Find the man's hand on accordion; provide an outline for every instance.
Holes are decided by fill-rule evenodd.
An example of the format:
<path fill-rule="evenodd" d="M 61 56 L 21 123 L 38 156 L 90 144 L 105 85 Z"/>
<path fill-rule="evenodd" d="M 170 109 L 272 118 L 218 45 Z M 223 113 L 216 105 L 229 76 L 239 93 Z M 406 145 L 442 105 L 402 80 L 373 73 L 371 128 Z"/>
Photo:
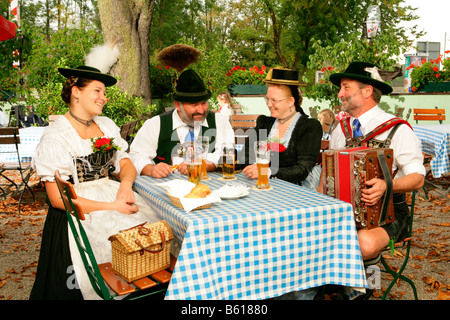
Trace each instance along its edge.
<path fill-rule="evenodd" d="M 378 178 L 374 178 L 366 182 L 366 188 L 362 189 L 361 192 L 361 201 L 362 201 L 368 206 L 372 206 L 376 204 L 384 194 L 386 190 L 386 182 L 383 180 Z"/>

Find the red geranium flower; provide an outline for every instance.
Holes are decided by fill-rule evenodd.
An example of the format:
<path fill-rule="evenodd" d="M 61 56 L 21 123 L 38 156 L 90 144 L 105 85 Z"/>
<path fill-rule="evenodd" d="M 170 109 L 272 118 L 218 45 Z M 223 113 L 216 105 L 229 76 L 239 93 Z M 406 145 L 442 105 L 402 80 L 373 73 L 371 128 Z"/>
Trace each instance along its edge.
<path fill-rule="evenodd" d="M 93 143 L 92 148 L 94 152 L 106 153 L 107 151 L 114 150 L 121 150 L 118 146 L 113 143 L 114 138 L 110 138 L 105 137 L 101 138 L 90 138 Z"/>
<path fill-rule="evenodd" d="M 277 152 L 282 152 L 286 150 L 286 147 L 282 144 L 275 142 L 271 142 L 268 144 L 268 148 L 272 151 Z"/>

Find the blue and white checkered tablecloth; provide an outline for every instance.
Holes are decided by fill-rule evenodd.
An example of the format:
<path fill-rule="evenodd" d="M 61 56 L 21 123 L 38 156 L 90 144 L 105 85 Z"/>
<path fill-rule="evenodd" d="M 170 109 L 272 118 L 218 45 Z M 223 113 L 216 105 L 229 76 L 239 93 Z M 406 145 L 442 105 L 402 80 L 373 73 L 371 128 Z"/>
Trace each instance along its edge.
<path fill-rule="evenodd" d="M 363 288 L 367 283 L 357 236 L 351 205 L 341 201 L 278 179 L 270 179 L 272 190 L 264 191 L 252 189 L 247 197 L 213 204 L 210 208 L 192 211 L 187 213 L 173 205 L 163 189 L 154 185 L 170 179 L 187 179 L 177 173 L 165 179 L 156 179 L 146 176 L 138 176 L 134 185 L 135 189 L 171 226 L 176 237 L 182 245 L 165 299 L 265 299 L 293 291 L 329 284 L 338 284 L 350 287 Z M 204 181 L 214 191 L 225 184 L 217 173 L 208 173 L 211 179 Z M 241 173 L 237 175 L 237 182 L 253 183 Z"/>
<path fill-rule="evenodd" d="M 33 155 L 36 148 L 45 129 L 45 127 L 29 127 L 27 128 L 19 129 L 20 142 L 19 147 L 19 151 L 20 157 L 22 162 L 27 162 L 31 161 Z M 10 145 L 0 145 L 0 162 L 18 162 L 17 156 L 16 149 L 14 144 Z"/>
<path fill-rule="evenodd" d="M 422 145 L 422 151 L 434 156 L 430 163 L 433 177 L 438 178 L 442 176 L 442 174 L 450 172 L 450 124 L 438 124 L 436 125 L 416 125 L 412 126 Z"/>

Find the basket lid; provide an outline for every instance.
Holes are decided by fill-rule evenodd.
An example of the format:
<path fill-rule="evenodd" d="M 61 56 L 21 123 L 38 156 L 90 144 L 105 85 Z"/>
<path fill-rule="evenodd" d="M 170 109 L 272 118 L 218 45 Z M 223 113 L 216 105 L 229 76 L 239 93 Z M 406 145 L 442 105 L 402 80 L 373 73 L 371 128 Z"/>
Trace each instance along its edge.
<path fill-rule="evenodd" d="M 124 247 L 127 252 L 132 253 L 143 249 L 136 243 L 136 240 L 145 248 L 155 245 L 162 244 L 162 239 L 160 233 L 163 232 L 166 242 L 170 241 L 174 238 L 172 230 L 169 224 L 164 220 L 153 223 L 145 223 L 136 226 L 129 229 L 120 231 L 117 234 L 110 236 L 108 240 L 112 242 L 117 240 Z"/>

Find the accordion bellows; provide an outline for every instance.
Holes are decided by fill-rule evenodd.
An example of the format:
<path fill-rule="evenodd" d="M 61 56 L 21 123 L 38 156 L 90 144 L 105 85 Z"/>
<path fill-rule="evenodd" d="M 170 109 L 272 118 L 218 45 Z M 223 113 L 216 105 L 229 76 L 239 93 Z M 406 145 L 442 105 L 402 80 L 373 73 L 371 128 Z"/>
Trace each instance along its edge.
<path fill-rule="evenodd" d="M 324 151 L 322 163 L 323 171 L 323 193 L 352 204 L 357 228 L 370 229 L 390 223 L 394 221 L 394 213 L 392 193 L 386 199 L 386 194 L 373 206 L 366 206 L 361 200 L 361 191 L 365 186 L 365 182 L 373 178 L 388 179 L 392 179 L 393 150 L 389 149 L 360 147 L 346 149 L 330 150 Z M 386 160 L 384 165 L 390 177 L 384 177 L 382 165 L 380 163 L 379 152 Z"/>
<path fill-rule="evenodd" d="M 110 237 L 112 249 L 112 267 L 115 273 L 127 281 L 131 282 L 165 269 L 170 266 L 170 244 L 174 237 L 172 230 L 167 222 L 163 220 L 153 223 L 147 223 L 122 231 Z"/>

